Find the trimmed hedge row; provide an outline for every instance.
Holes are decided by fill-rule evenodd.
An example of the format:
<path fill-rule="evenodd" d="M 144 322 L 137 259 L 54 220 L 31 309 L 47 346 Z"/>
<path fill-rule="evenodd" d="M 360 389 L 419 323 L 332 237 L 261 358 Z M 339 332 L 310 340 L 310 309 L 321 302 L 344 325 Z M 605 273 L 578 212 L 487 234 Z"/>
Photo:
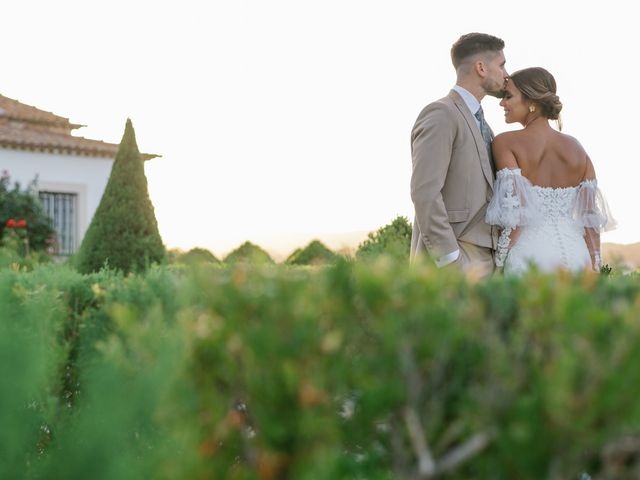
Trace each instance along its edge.
<path fill-rule="evenodd" d="M 640 432 L 640 283 L 637 278 L 532 274 L 522 279 L 496 277 L 483 283 L 423 266 L 409 267 L 383 258 L 373 265 L 340 261 L 333 267 L 314 269 L 240 264 L 232 268 L 213 266 L 194 269 L 160 268 L 125 277 L 105 271 L 85 277 L 62 266 L 38 266 L 31 273 L 0 270 L 0 478 L 184 479 L 189 478 L 256 479 L 416 479 L 420 478 L 481 479 L 577 478 L 581 472 L 604 478 L 633 478 L 633 456 L 620 445 L 632 443 Z"/>

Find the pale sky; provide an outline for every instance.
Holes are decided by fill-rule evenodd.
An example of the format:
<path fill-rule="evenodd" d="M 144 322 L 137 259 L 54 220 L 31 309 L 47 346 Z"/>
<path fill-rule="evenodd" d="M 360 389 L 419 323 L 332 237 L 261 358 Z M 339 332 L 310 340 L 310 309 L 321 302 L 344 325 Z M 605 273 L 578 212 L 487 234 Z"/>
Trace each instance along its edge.
<path fill-rule="evenodd" d="M 408 189 L 411 169 L 409 137 L 413 122 L 424 105 L 446 95 L 456 80 L 449 56 L 450 46 L 461 34 L 476 30 L 504 38 L 508 72 L 531 66 L 544 66 L 556 76 L 565 132 L 578 138 L 593 159 L 601 186 L 620 225 L 616 231 L 603 235 L 603 241 L 622 243 L 640 242 L 640 222 L 636 221 L 638 158 L 635 144 L 640 98 L 633 83 L 639 78 L 637 20 L 627 1 L 589 2 L 514 2 L 478 1 L 438 2 L 410 0 L 260 0 L 210 1 L 114 0 L 103 2 L 73 0 L 43 1 L 24 0 L 3 5 L 1 94 L 89 126 L 78 131 L 81 136 L 119 143 L 127 116 L 132 118 L 141 150 L 164 156 L 147 163 L 146 171 L 162 237 L 168 247 L 207 247 L 220 257 L 247 239 L 283 255 L 315 236 L 375 230 L 399 215 L 414 217 Z M 488 121 L 496 133 L 519 127 L 505 125 L 498 100 L 488 97 L 482 102 Z"/>

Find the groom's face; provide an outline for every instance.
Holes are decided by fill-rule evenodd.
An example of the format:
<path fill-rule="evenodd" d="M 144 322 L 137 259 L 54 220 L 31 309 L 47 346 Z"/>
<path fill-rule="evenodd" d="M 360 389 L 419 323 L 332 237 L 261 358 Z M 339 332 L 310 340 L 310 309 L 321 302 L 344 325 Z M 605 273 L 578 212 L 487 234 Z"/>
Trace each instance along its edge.
<path fill-rule="evenodd" d="M 502 97 L 505 80 L 508 76 L 508 74 L 505 68 L 506 60 L 503 51 L 487 54 L 485 61 L 485 69 L 486 75 L 482 85 L 487 94 L 500 98 Z"/>

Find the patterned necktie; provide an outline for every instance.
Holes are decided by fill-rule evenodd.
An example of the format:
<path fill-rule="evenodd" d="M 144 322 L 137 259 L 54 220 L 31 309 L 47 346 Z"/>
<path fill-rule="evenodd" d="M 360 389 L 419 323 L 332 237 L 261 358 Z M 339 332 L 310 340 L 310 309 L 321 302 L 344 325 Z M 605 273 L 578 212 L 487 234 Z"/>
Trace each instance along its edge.
<path fill-rule="evenodd" d="M 495 175 L 495 166 L 493 158 L 491 146 L 492 138 L 490 130 L 485 120 L 482 107 L 480 106 L 478 110 L 475 114 L 475 117 L 479 122 L 480 131 L 486 146 L 493 174 Z"/>

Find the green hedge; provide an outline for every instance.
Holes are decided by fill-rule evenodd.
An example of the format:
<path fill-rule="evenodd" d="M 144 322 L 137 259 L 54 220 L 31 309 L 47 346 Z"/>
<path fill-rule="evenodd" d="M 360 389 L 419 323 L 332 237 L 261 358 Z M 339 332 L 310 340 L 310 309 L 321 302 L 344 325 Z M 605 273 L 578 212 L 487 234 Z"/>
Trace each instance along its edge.
<path fill-rule="evenodd" d="M 241 245 L 227 255 L 224 259 L 224 263 L 231 265 L 239 263 L 245 263 L 258 265 L 271 264 L 275 263 L 266 251 L 260 247 L 248 241 L 246 241 Z"/>
<path fill-rule="evenodd" d="M 219 259 L 215 257 L 215 255 L 205 248 L 195 247 L 186 252 L 178 252 L 173 260 L 174 263 L 189 265 L 196 265 L 205 263 L 217 264 L 221 263 Z"/>
<path fill-rule="evenodd" d="M 584 471 L 597 478 L 626 478 L 615 468 L 635 469 L 624 455 L 610 455 L 621 442 L 640 435 L 640 284 L 636 276 L 614 277 L 531 274 L 523 279 L 497 277 L 486 282 L 469 281 L 457 273 L 395 263 L 384 258 L 372 265 L 339 261 L 335 266 L 315 269 L 240 264 L 229 269 L 210 265 L 194 269 L 155 268 L 142 275 L 123 276 L 105 271 L 86 277 L 60 266 L 37 267 L 31 272 L 0 270 L 0 478 L 132 479 L 136 478 L 305 479 L 489 479 L 577 478 Z"/>
<path fill-rule="evenodd" d="M 306 247 L 297 249 L 293 252 L 289 256 L 284 263 L 288 265 L 315 265 L 315 266 L 335 263 L 340 256 L 328 248 L 328 247 L 318 240 L 312 240 Z"/>

